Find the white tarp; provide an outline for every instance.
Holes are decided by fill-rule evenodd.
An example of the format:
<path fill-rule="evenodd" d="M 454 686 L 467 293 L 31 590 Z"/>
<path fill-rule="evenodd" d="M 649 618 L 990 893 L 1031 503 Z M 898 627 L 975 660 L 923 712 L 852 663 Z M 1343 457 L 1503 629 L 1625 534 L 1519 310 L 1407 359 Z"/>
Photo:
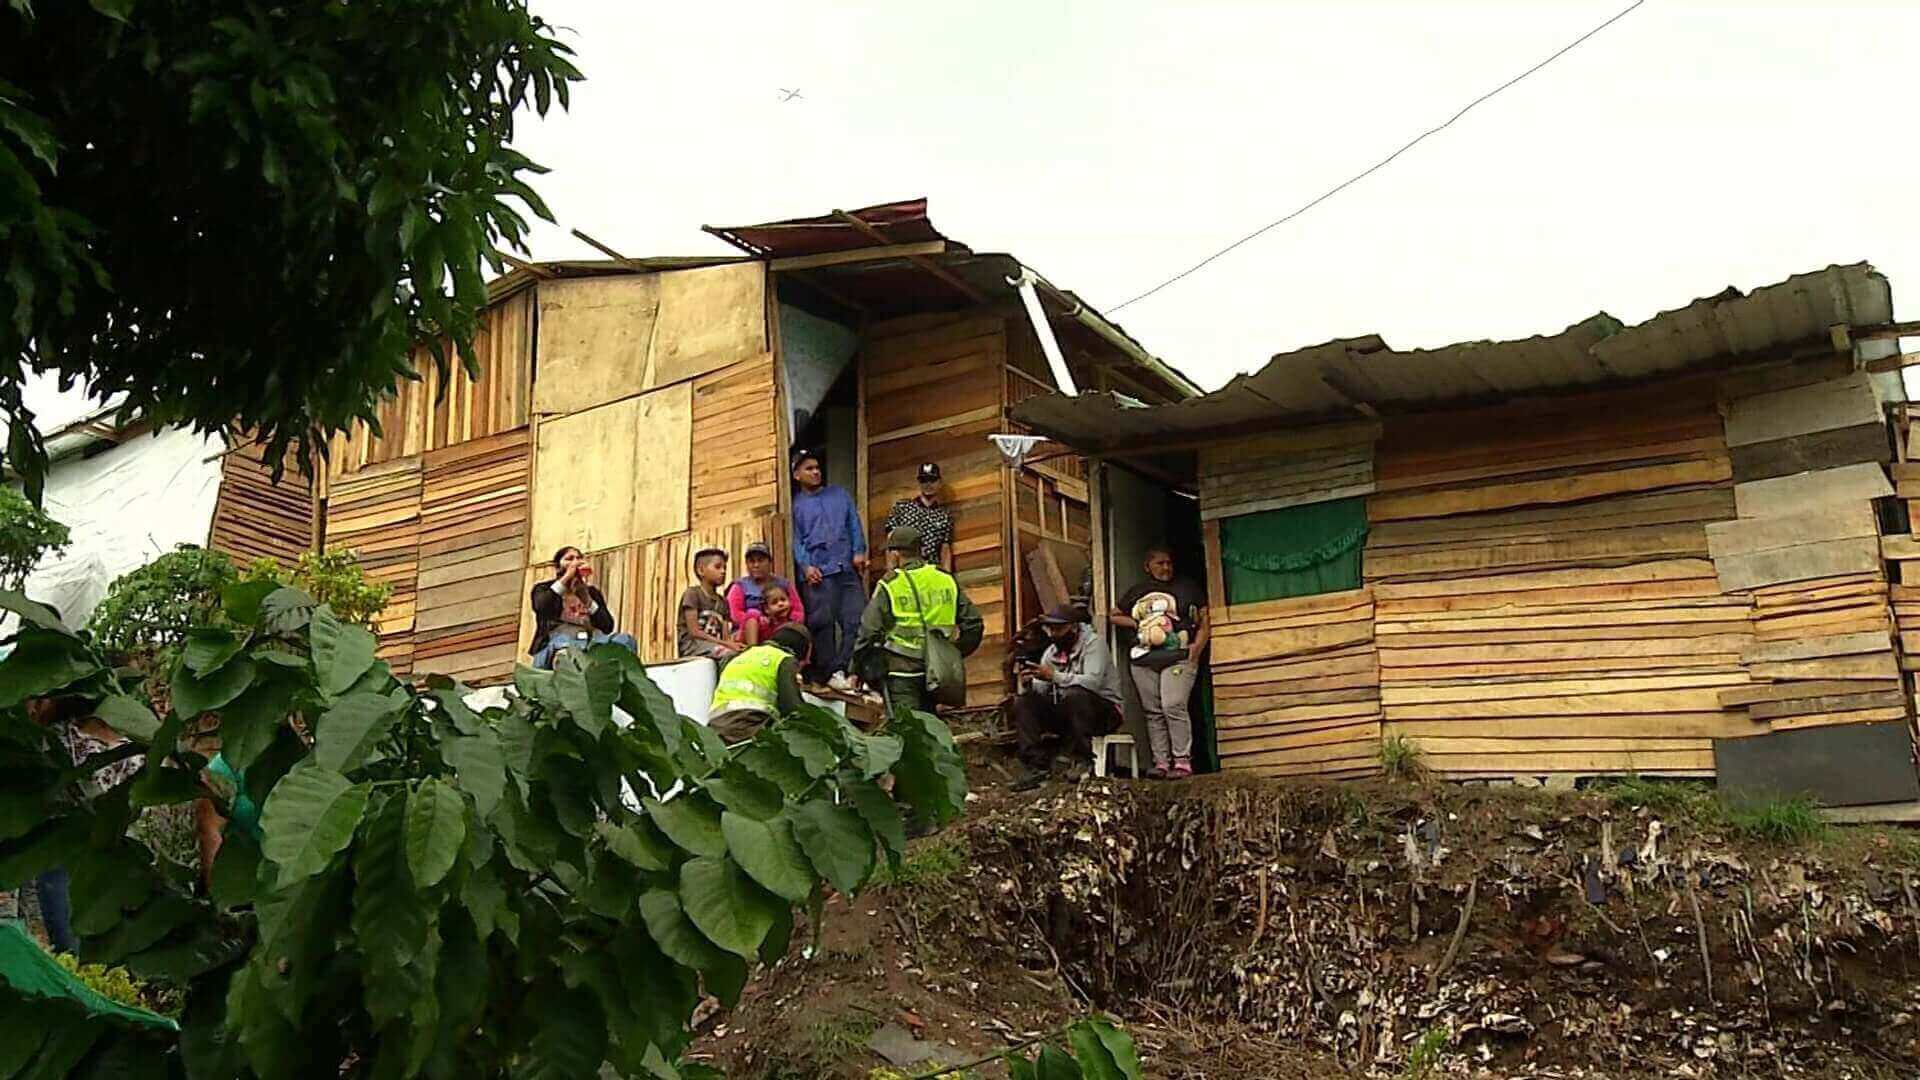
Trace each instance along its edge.
<path fill-rule="evenodd" d="M 206 460 L 224 450 L 222 441 L 183 430 L 170 430 L 151 436 L 141 435 L 90 458 L 71 458 L 55 463 L 47 479 L 43 508 L 71 531 L 71 546 L 41 564 L 27 577 L 24 590 L 29 597 L 56 606 L 69 628 L 82 628 L 113 580 L 185 542 L 203 546 L 208 540 L 220 479 L 220 462 Z"/>

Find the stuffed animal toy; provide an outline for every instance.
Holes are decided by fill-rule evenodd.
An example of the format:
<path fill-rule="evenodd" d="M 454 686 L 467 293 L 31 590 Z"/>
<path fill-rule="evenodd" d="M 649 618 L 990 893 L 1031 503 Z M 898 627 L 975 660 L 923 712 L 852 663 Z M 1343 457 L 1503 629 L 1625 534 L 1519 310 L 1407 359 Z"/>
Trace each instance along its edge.
<path fill-rule="evenodd" d="M 1137 660 L 1158 649 L 1183 650 L 1187 647 L 1187 635 L 1185 631 L 1176 629 L 1178 618 L 1178 604 L 1173 596 L 1164 592 L 1151 592 L 1144 595 L 1134 604 L 1131 614 L 1138 626 L 1137 643 L 1131 651 L 1131 656 Z"/>

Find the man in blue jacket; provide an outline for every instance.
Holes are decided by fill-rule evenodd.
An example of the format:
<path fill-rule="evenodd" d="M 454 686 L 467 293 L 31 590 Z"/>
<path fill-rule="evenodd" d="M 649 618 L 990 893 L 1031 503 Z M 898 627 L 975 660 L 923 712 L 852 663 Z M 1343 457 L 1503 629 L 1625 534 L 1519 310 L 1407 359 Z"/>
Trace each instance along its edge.
<path fill-rule="evenodd" d="M 793 456 L 793 476 L 797 486 L 792 501 L 793 551 L 809 628 L 815 641 L 813 677 L 842 692 L 857 689 L 857 684 L 847 673 L 865 602 L 864 573 L 868 564 L 868 549 L 857 506 L 845 488 L 825 483 L 819 455 L 800 449 Z"/>

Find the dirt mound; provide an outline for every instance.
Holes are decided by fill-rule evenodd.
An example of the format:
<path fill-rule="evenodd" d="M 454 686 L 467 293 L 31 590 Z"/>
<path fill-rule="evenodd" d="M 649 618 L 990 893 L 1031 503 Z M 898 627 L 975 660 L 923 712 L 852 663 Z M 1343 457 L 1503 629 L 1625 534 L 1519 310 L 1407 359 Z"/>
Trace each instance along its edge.
<path fill-rule="evenodd" d="M 1389 784 L 1310 785 L 1216 779 L 1170 785 L 1096 781 L 1019 800 L 996 789 L 983 769 L 981 795 L 964 824 L 920 843 L 899 879 L 828 909 L 818 954 L 794 956 L 754 984 L 737 1010 L 717 1019 L 703 1046 L 737 1076 L 867 1076 L 882 1060 L 866 1050 L 868 1035 L 889 1023 L 968 1056 L 986 1054 L 1096 1008 L 1121 1018 L 1141 1043 L 1151 1076 L 1694 1076 L 1912 1077 L 1920 1074 L 1920 880 L 1920 846 L 1908 834 L 1838 828 L 1790 847 L 1752 839 L 1681 798 L 1657 811 L 1618 796 Z"/>

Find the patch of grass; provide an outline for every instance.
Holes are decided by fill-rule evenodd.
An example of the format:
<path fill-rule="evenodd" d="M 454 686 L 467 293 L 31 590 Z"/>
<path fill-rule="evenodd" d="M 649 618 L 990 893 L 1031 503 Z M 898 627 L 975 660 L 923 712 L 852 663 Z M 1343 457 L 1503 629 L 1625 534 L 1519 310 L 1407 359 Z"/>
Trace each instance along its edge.
<path fill-rule="evenodd" d="M 1719 805 L 1713 790 L 1703 785 L 1684 781 L 1657 780 L 1629 774 L 1615 778 L 1608 778 L 1595 785 L 1594 790 L 1622 808 L 1635 809 L 1643 807 L 1665 818 L 1691 820 L 1702 823 L 1716 823 L 1719 818 Z"/>
<path fill-rule="evenodd" d="M 1413 780 L 1422 778 L 1426 771 L 1421 759 L 1422 751 L 1416 742 L 1406 736 L 1395 734 L 1384 739 L 1380 746 L 1379 755 L 1383 773 L 1388 779 Z"/>
<path fill-rule="evenodd" d="M 971 852 L 964 837 L 943 835 L 911 848 L 897 872 L 884 866 L 875 879 L 877 885 L 913 889 L 942 884 L 967 872 L 971 865 Z"/>
<path fill-rule="evenodd" d="M 1401 1074 L 1402 1080 L 1424 1080 L 1433 1075 L 1440 1063 L 1440 1054 L 1447 1044 L 1449 1036 L 1446 1028 L 1434 1027 L 1426 1030 L 1409 1050 L 1407 1060 Z"/>
<path fill-rule="evenodd" d="M 853 1011 L 817 1020 L 803 1028 L 803 1036 L 808 1046 L 808 1057 L 815 1062 L 823 1064 L 841 1063 L 868 1053 L 868 1041 L 881 1024 L 879 1017 L 863 1012 Z"/>
<path fill-rule="evenodd" d="M 1830 831 L 1827 822 L 1822 819 L 1813 801 L 1804 797 L 1791 797 L 1737 804 L 1725 807 L 1725 821 L 1732 829 L 1748 838 L 1779 844 L 1801 845 L 1825 839 Z"/>
<path fill-rule="evenodd" d="M 1631 775 L 1603 781 L 1592 789 L 1624 809 L 1644 808 L 1671 821 L 1687 821 L 1700 826 L 1724 828 L 1746 839 L 1784 845 L 1805 845 L 1828 839 L 1832 830 L 1819 814 L 1816 803 L 1804 796 L 1776 797 L 1735 801 L 1724 800 L 1710 787 L 1693 782 L 1657 780 Z"/>

